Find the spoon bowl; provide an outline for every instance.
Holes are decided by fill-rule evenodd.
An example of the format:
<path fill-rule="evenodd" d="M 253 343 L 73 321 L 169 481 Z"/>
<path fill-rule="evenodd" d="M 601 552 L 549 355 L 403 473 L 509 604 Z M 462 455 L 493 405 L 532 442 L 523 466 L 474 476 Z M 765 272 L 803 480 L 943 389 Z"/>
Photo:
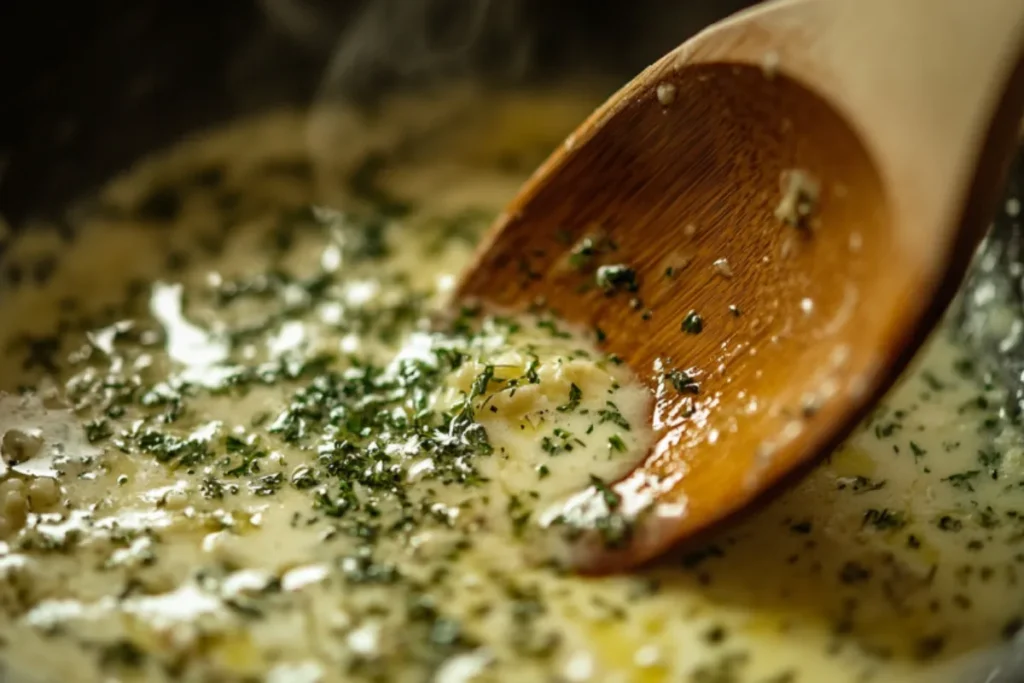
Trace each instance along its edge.
<path fill-rule="evenodd" d="M 570 549 L 569 561 L 583 571 L 609 571 L 648 560 L 673 543 L 741 509 L 837 443 L 891 384 L 945 309 L 987 224 L 1024 104 L 1024 10 L 1007 1 L 978 12 L 952 0 L 895 3 L 804 0 L 769 4 L 712 27 L 647 69 L 592 115 L 536 173 L 493 229 L 457 289 L 457 297 L 506 310 L 543 305 L 569 322 L 594 330 L 603 350 L 620 356 L 653 392 L 655 442 L 645 461 L 614 487 L 631 509 L 642 508 L 627 545 L 605 548 L 597 534 L 585 535 Z M 954 55 L 945 54 L 951 34 L 960 41 Z"/>

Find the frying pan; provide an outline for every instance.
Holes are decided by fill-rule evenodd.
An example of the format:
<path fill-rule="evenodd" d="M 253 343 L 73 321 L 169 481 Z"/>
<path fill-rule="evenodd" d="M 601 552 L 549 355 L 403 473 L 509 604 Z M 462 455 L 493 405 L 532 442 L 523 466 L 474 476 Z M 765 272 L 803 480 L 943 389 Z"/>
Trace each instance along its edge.
<path fill-rule="evenodd" d="M 704 25 L 749 3 L 740 0 L 634 0 L 618 3 L 589 0 L 480 0 L 469 16 L 459 0 L 102 0 L 71 2 L 7 0 L 0 12 L 0 214 L 15 232 L 36 217 L 62 225 L 65 207 L 147 152 L 167 146 L 187 132 L 284 104 L 304 104 L 329 94 L 368 103 L 394 89 L 413 87 L 457 77 L 475 77 L 499 86 L 530 81 L 564 81 L 595 74 L 622 81 Z M 1024 323 L 1024 238 L 1021 215 L 1000 214 L 956 309 L 963 339 L 985 357 L 1016 398 L 1006 408 L 1017 415 L 1024 411 L 1024 335 L 1012 343 L 991 322 L 1007 310 Z M 966 683 L 1017 683 L 1024 680 L 1024 641 L 1019 636 L 998 661 L 988 657 L 973 664 Z M 1021 154 L 1010 177 L 1006 198 L 1023 199 L 1024 158 Z M 408 49 L 408 26 L 429 38 L 419 52 Z M 0 273 L 9 265 L 4 258 L 8 235 L 0 235 Z M 353 46 L 351 36 L 375 36 Z M 350 66 L 338 76 L 338 59 Z"/>

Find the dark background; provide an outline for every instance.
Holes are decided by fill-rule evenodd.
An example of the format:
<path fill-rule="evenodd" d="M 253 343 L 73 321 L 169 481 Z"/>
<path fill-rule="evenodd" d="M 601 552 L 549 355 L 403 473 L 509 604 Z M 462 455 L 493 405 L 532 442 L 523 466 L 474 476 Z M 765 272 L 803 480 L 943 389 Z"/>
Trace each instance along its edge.
<path fill-rule="evenodd" d="M 50 213 L 149 149 L 165 144 L 183 131 L 276 102 L 302 102 L 315 96 L 341 43 L 351 46 L 345 78 L 331 80 L 330 91 L 369 99 L 392 86 L 468 74 L 494 81 L 552 79 L 590 72 L 626 78 L 706 24 L 747 3 L 742 0 L 640 0 L 604 2 L 597 0 L 166 0 L 104 0 L 69 2 L 50 0 L 5 0 L 0 17 L 0 212 L 16 225 L 29 213 Z"/>

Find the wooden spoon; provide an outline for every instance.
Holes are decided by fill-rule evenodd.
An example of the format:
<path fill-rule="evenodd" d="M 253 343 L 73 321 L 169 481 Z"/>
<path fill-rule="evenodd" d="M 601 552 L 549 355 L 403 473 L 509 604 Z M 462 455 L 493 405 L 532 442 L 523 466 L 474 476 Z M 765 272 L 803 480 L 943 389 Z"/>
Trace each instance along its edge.
<path fill-rule="evenodd" d="M 891 384 L 942 314 L 989 222 L 1024 109 L 1024 4 L 1018 0 L 798 0 L 764 4 L 711 27 L 644 70 L 585 121 L 530 179 L 489 234 L 457 289 L 456 297 L 503 309 L 521 309 L 542 300 L 569 322 L 603 330 L 603 350 L 620 355 L 654 392 L 655 445 L 632 474 L 614 485 L 623 510 L 641 507 L 628 542 L 610 547 L 593 531 L 571 547 L 570 560 L 581 571 L 609 571 L 638 563 L 741 508 L 834 446 Z M 636 271 L 638 289 L 609 296 L 595 286 L 593 268 L 568 265 L 574 250 L 593 266 L 621 264 Z M 699 384 L 699 393 L 675 390 L 665 373 L 682 369 Z"/>

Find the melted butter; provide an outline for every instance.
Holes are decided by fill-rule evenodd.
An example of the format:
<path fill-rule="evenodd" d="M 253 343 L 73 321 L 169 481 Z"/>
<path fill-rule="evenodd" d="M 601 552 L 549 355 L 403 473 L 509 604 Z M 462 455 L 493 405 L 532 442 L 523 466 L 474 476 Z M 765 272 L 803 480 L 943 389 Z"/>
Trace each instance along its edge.
<path fill-rule="evenodd" d="M 592 105 L 586 96 L 493 98 L 469 127 L 452 114 L 458 97 L 432 108 L 393 106 L 367 125 L 347 112 L 270 115 L 198 137 L 118 177 L 97 200 L 107 210 L 81 216 L 79 240 L 63 249 L 51 280 L 3 293 L 2 315 L 20 322 L 1 365 L 4 429 L 39 430 L 44 449 L 7 472 L 2 486 L 27 488 L 39 475 L 60 485 L 60 500 L 42 510 L 29 507 L 0 550 L 1 657 L 13 671 L 44 681 L 463 681 L 922 682 L 954 680 L 964 661 L 985 657 L 1021 615 L 1019 573 L 1024 570 L 1024 466 L 1017 428 L 999 419 L 999 391 L 986 387 L 942 331 L 904 381 L 834 456 L 778 499 L 630 576 L 578 578 L 532 560 L 546 557 L 537 527 L 577 510 L 584 525 L 607 516 L 609 501 L 589 479 L 614 480 L 645 450 L 652 401 L 624 370 L 594 350 L 583 334 L 524 319 L 516 325 L 471 316 L 465 334 L 430 323 L 482 229 L 539 159 L 509 163 L 509 155 L 551 147 Z M 491 455 L 464 448 L 467 434 L 448 421 L 405 427 L 419 412 L 453 413 L 467 408 L 483 428 Z M 383 150 L 388 163 L 369 191 L 343 183 Z M 43 237 L 14 245 L 10 253 L 25 259 L 56 248 Z M 62 320 L 59 349 L 42 359 L 41 351 Z M 346 483 L 357 482 L 358 506 L 345 508 Z M 359 394 L 369 365 L 377 386 Z M 26 400 L 12 396 L 21 384 L 37 388 Z M 392 474 L 403 499 L 385 493 Z M 622 500 L 619 507 L 643 509 L 645 500 Z M 305 146 L 311 135 L 317 143 L 311 165 Z"/>

